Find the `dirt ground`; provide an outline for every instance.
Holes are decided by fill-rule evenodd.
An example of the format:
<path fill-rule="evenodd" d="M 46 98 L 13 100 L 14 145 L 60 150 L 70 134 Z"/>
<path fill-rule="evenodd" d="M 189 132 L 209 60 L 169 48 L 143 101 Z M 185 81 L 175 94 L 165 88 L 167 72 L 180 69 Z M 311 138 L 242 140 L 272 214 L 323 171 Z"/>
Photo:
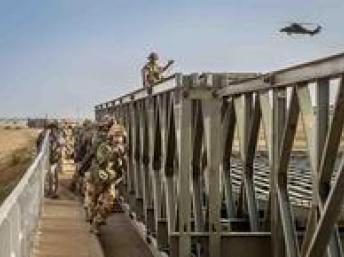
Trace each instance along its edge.
<path fill-rule="evenodd" d="M 15 185 L 30 164 L 33 158 L 34 151 L 35 141 L 38 131 L 32 129 L 15 127 L 7 128 L 0 126 L 0 203 L 4 199 Z"/>

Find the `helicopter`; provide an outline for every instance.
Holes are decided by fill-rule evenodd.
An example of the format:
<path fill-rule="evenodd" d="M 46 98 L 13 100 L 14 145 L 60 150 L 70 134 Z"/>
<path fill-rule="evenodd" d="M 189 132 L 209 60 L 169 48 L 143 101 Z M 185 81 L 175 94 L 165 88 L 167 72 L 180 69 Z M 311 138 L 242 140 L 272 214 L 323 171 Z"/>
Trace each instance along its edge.
<path fill-rule="evenodd" d="M 294 23 L 290 23 L 290 25 L 282 28 L 280 31 L 282 33 L 287 33 L 287 35 L 296 34 L 307 34 L 311 36 L 313 36 L 316 34 L 320 33 L 322 28 L 320 25 L 311 23 L 300 23 L 292 22 Z M 316 25 L 316 28 L 312 29 L 310 29 L 304 26 L 305 25 L 312 25 L 312 26 Z"/>

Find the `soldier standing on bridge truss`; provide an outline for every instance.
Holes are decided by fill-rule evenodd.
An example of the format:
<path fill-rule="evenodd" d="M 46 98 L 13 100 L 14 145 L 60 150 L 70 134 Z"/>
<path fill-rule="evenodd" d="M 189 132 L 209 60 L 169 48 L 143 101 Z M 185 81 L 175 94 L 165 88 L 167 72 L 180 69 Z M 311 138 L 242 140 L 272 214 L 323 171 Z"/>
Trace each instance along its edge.
<path fill-rule="evenodd" d="M 167 64 L 164 66 L 160 66 L 158 62 L 159 58 L 157 53 L 153 52 L 151 53 L 150 53 L 148 57 L 148 61 L 144 66 L 142 69 L 142 73 L 143 85 L 145 87 L 149 87 L 162 80 L 163 78 L 162 74 L 175 62 L 173 60 L 169 60 Z"/>

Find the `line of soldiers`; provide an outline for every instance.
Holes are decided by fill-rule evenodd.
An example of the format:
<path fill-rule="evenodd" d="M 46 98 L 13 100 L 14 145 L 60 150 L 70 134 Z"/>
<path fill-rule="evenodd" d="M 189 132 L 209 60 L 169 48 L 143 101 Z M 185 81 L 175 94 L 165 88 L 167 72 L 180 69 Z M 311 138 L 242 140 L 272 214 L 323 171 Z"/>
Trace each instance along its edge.
<path fill-rule="evenodd" d="M 56 198 L 58 197 L 57 191 L 59 182 L 58 181 L 59 174 L 62 170 L 62 159 L 72 159 L 74 154 L 74 131 L 72 122 L 62 121 L 61 123 L 57 120 L 52 119 L 50 120 L 46 120 L 44 126 L 43 130 L 40 132 L 36 141 L 37 153 L 41 150 L 42 145 L 45 135 L 49 130 L 49 157 L 50 167 L 45 178 L 45 197 Z"/>
<path fill-rule="evenodd" d="M 79 191 L 84 197 L 84 206 L 86 210 L 86 218 L 91 224 L 91 231 L 95 234 L 99 234 L 99 229 L 101 225 L 105 224 L 107 218 L 112 212 L 114 208 L 116 193 L 118 186 L 121 182 L 125 171 L 127 162 L 126 149 L 126 133 L 124 127 L 108 116 L 105 116 L 102 120 L 93 125 L 90 120 L 85 120 L 82 127 L 76 127 L 74 132 L 75 136 L 75 150 L 74 159 L 77 167 L 71 185 L 71 189 Z"/>
<path fill-rule="evenodd" d="M 39 134 L 36 141 L 36 145 L 37 153 L 39 153 L 41 149 L 45 135 L 49 130 L 49 155 L 50 169 L 47 173 L 45 180 L 46 184 L 45 185 L 45 196 L 53 198 L 57 198 L 58 196 L 57 192 L 58 186 L 58 175 L 61 169 L 61 165 L 62 151 L 63 145 L 61 141 L 61 134 L 59 129 L 58 120 L 48 120 L 45 124 L 43 130 Z"/>

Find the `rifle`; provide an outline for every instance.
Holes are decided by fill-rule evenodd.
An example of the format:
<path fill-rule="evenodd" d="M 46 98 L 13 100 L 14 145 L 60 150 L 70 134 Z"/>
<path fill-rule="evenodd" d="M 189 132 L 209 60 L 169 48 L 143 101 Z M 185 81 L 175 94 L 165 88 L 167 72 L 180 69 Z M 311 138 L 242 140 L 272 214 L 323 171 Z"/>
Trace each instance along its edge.
<path fill-rule="evenodd" d="M 82 177 L 86 171 L 90 168 L 92 159 L 95 155 L 95 150 L 91 148 L 89 152 L 87 152 L 87 153 L 82 160 L 80 166 L 78 170 L 78 172 Z"/>

